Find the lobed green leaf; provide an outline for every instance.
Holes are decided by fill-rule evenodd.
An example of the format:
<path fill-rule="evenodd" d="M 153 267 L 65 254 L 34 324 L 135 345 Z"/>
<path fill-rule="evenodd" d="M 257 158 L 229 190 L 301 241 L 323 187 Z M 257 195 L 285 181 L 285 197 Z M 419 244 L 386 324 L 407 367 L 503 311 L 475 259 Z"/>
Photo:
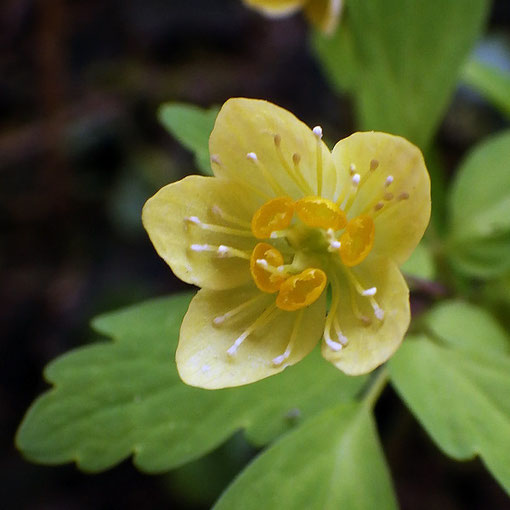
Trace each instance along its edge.
<path fill-rule="evenodd" d="M 390 510 L 398 508 L 393 490 L 390 476 L 378 438 L 373 418 L 367 406 L 353 403 L 339 405 L 325 410 L 272 445 L 250 464 L 230 486 L 215 506 L 214 510 L 231 510 L 238 509 L 249 510 L 312 509 L 331 510 L 341 508 L 353 510 Z"/>
<path fill-rule="evenodd" d="M 113 338 L 114 342 L 100 342 L 65 354 L 48 365 L 44 377 L 55 386 L 37 399 L 28 411 L 18 431 L 15 443 L 28 459 L 47 464 L 58 464 L 73 461 L 84 471 L 99 471 L 109 468 L 132 454 L 137 467 L 147 472 L 161 472 L 199 457 L 223 442 L 237 430 L 244 428 L 248 438 L 257 445 L 268 442 L 325 408 L 339 401 L 349 401 L 359 392 L 366 379 L 346 376 L 324 360 L 317 349 L 302 362 L 278 375 L 249 386 L 215 391 L 202 390 L 185 385 L 178 377 L 174 359 L 180 325 L 191 296 L 187 294 L 151 301 L 100 317 L 92 323 L 98 331 Z"/>
<path fill-rule="evenodd" d="M 480 61 L 475 58 L 468 61 L 463 70 L 462 79 L 463 82 L 478 92 L 498 109 L 501 113 L 510 118 L 510 73 L 503 70 Z"/>
<path fill-rule="evenodd" d="M 208 109 L 203 109 L 194 105 L 179 103 L 165 103 L 159 107 L 158 115 L 159 119 L 168 132 L 176 138 L 181 144 L 194 153 L 196 162 L 199 169 L 204 175 L 212 175 L 209 152 L 209 137 L 214 125 L 219 109 L 215 107 Z"/>
<path fill-rule="evenodd" d="M 347 4 L 346 23 L 349 29 L 346 35 L 338 34 L 329 40 L 319 38 L 315 46 L 333 86 L 341 92 L 349 89 L 354 95 L 359 127 L 365 130 L 381 130 L 404 136 L 425 149 L 429 144 L 449 104 L 465 60 L 481 32 L 488 12 L 488 0 L 430 0 L 418 2 L 414 0 L 350 0 Z"/>
<path fill-rule="evenodd" d="M 438 345 L 425 335 L 407 339 L 389 363 L 391 381 L 399 394 L 439 447 L 448 455 L 458 460 L 466 460 L 478 455 L 503 488 L 510 494 L 510 454 L 507 446 L 510 442 L 510 357 L 488 347 L 480 340 L 480 350 L 452 348 L 450 344 Z"/>
<path fill-rule="evenodd" d="M 449 254 L 452 261 L 458 268 L 469 275 L 487 278 L 499 275 L 510 269 L 510 131 L 505 131 L 480 144 L 465 160 L 459 170 L 450 195 L 449 207 L 451 218 L 451 229 L 449 245 Z"/>

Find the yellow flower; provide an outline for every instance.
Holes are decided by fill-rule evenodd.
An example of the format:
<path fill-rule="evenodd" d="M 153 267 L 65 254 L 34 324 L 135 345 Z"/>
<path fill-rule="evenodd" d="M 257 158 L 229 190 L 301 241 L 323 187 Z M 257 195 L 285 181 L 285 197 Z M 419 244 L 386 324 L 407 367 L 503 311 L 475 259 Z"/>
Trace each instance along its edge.
<path fill-rule="evenodd" d="M 338 24 L 343 5 L 343 0 L 242 0 L 245 4 L 258 10 L 271 17 L 282 17 L 293 13 L 301 9 L 303 9 L 308 19 L 315 27 L 324 32 L 329 34 L 333 33 Z"/>
<path fill-rule="evenodd" d="M 227 101 L 219 113 L 209 142 L 214 177 L 190 176 L 164 187 L 143 206 L 143 222 L 159 255 L 167 262 L 180 279 L 203 288 L 196 294 L 182 323 L 176 358 L 180 376 L 187 384 L 208 388 L 219 388 L 247 384 L 277 373 L 305 358 L 322 337 L 322 356 L 347 374 L 367 373 L 390 358 L 401 342 L 410 322 L 409 290 L 397 266 L 405 261 L 421 239 L 430 217 L 430 181 L 420 150 L 403 138 L 376 132 L 357 133 L 338 142 L 331 153 L 323 142 L 320 126 L 311 130 L 289 112 L 266 101 L 238 98 Z M 326 288 L 331 288 L 331 303 L 327 311 Z"/>

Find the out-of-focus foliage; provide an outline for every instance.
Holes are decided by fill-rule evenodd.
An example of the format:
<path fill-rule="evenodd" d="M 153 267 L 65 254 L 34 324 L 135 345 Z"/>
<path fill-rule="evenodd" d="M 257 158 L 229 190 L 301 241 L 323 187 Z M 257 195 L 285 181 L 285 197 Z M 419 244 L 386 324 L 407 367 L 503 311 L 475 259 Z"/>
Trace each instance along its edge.
<path fill-rule="evenodd" d="M 205 110 L 193 105 L 178 103 L 164 103 L 159 110 L 159 118 L 164 127 L 180 142 L 187 148 L 194 153 L 198 168 L 203 174 L 212 175 L 208 146 L 209 136 L 213 128 L 219 109 L 215 107 Z"/>
<path fill-rule="evenodd" d="M 417 247 L 410 257 L 401 267 L 402 272 L 406 275 L 430 280 L 434 279 L 435 275 L 434 260 L 426 242 L 422 241 Z"/>
<path fill-rule="evenodd" d="M 17 438 L 17 445 L 30 460 L 51 464 L 75 461 L 81 469 L 94 472 L 109 468 L 133 453 L 135 464 L 144 471 L 159 472 L 182 464 L 207 453 L 239 429 L 244 428 L 249 439 L 260 446 L 325 408 L 342 401 L 352 400 L 367 380 L 363 377 L 348 377 L 322 359 L 317 350 L 303 362 L 279 375 L 250 386 L 213 392 L 186 386 L 179 378 L 173 358 L 180 325 L 191 298 L 188 294 L 152 301 L 97 318 L 94 322 L 96 330 L 116 340 L 82 348 L 58 358 L 46 368 L 45 378 L 56 386 L 37 400 L 31 408 L 21 426 Z"/>
<path fill-rule="evenodd" d="M 218 510 L 233 510 L 241 508 L 248 510 L 266 509 L 270 510 L 291 509 L 299 510 L 316 509 L 328 510 L 348 508 L 392 510 L 398 508 L 393 491 L 390 475 L 386 464 L 370 409 L 365 404 L 344 404 L 327 409 L 296 430 L 291 432 L 265 451 L 250 465 L 243 472 L 225 493 L 214 508 Z"/>
<path fill-rule="evenodd" d="M 435 323 L 435 332 L 442 333 L 441 337 L 428 336 L 409 337 L 389 364 L 392 383 L 405 402 L 439 447 L 448 455 L 458 460 L 466 460 L 478 455 L 505 490 L 510 494 L 510 468 L 507 445 L 510 434 L 510 364 L 509 345 L 503 345 L 499 339 L 486 334 L 479 327 L 478 350 L 474 349 L 474 342 L 470 343 L 469 348 L 458 348 L 465 333 L 465 324 L 474 324 L 469 318 L 470 310 L 466 309 L 460 313 L 458 308 L 451 308 L 452 316 L 445 321 L 444 312 Z M 457 333 L 452 335 L 453 324 L 457 324 Z M 463 317 L 465 321 L 453 322 Z M 446 332 L 441 330 L 447 323 Z"/>
<path fill-rule="evenodd" d="M 345 29 L 342 25 L 333 39 L 319 38 L 316 44 L 317 51 L 333 85 L 340 85 L 340 91 L 348 90 L 353 94 L 359 127 L 364 130 L 373 129 L 403 135 L 424 149 L 428 146 L 448 106 L 464 62 L 482 30 L 488 9 L 488 0 L 430 0 L 419 2 L 412 0 L 391 0 L 381 1 L 349 0 L 347 8 L 348 33 L 340 33 Z"/>
<path fill-rule="evenodd" d="M 470 275 L 485 278 L 497 276 L 510 269 L 510 131 L 506 131 L 484 142 L 469 155 L 459 169 L 449 199 L 451 230 L 447 249 L 453 263 L 461 270 Z"/>
<path fill-rule="evenodd" d="M 494 66 L 489 65 L 475 58 L 468 61 L 463 70 L 462 77 L 463 82 L 481 94 L 497 108 L 503 114 L 510 118 L 510 73 L 502 70 Z"/>

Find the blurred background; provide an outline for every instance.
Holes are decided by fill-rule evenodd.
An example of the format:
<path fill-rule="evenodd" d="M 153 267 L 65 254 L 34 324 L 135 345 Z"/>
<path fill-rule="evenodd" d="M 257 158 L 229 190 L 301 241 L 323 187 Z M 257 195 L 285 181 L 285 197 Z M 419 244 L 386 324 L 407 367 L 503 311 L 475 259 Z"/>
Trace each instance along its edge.
<path fill-rule="evenodd" d="M 46 362 L 93 337 L 88 325 L 91 316 L 148 298 L 173 292 L 184 288 L 154 251 L 141 225 L 140 213 L 143 202 L 162 185 L 195 171 L 193 159 L 158 123 L 155 112 L 163 101 L 184 101 L 204 106 L 219 105 L 232 96 L 264 98 L 286 107 L 310 125 L 322 124 L 328 140 L 336 141 L 354 130 L 350 101 L 331 92 L 308 46 L 308 27 L 299 16 L 272 22 L 244 8 L 239 0 L 2 0 L 0 7 L 0 201 L 2 232 L 0 306 L 2 320 L 0 410 L 4 430 L 1 436 L 2 508 L 53 509 L 208 508 L 232 477 L 255 453 L 240 435 L 202 461 L 166 475 L 150 476 L 138 472 L 129 461 L 99 476 L 80 473 L 74 466 L 48 467 L 33 465 L 23 460 L 12 444 L 15 431 L 31 401 L 47 387 L 40 375 Z M 509 509 L 508 499 L 479 462 L 455 463 L 442 456 L 391 390 L 387 390 L 377 408 L 382 439 L 403 509 Z M 502 126 L 504 120 L 475 94 L 460 87 L 440 131 L 439 146 L 447 168 L 451 170 L 471 145 Z M 479 51 L 510 67 L 510 2 L 501 0 L 494 2 L 487 39 Z"/>

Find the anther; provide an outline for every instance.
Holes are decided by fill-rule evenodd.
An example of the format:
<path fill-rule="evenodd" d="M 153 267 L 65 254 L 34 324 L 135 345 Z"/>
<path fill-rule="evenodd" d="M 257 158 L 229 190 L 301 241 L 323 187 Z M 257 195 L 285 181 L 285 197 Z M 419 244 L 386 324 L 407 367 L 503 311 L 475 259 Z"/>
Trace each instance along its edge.
<path fill-rule="evenodd" d="M 294 165 L 299 165 L 301 158 L 301 157 L 298 153 L 294 153 L 292 157 L 292 158 Z"/>
<path fill-rule="evenodd" d="M 409 199 L 409 193 L 407 192 L 403 192 L 398 196 L 398 200 L 405 200 Z"/>
<path fill-rule="evenodd" d="M 375 171 L 378 167 L 379 165 L 379 161 L 374 159 L 373 158 L 370 162 L 370 171 Z"/>
<path fill-rule="evenodd" d="M 391 185 L 394 179 L 392 175 L 390 175 L 386 178 L 384 186 L 387 188 L 388 187 Z"/>
<path fill-rule="evenodd" d="M 361 293 L 361 295 L 366 296 L 373 296 L 376 294 L 377 290 L 377 288 L 375 287 L 371 287 L 371 288 L 363 290 Z"/>
<path fill-rule="evenodd" d="M 218 155 L 216 154 L 214 154 L 210 156 L 210 159 L 211 163 L 214 163 L 218 165 L 221 165 L 221 161 Z"/>
<path fill-rule="evenodd" d="M 383 198 L 386 201 L 390 201 L 392 200 L 394 196 L 393 193 L 389 192 L 385 192 L 387 193 L 384 193 Z"/>
<path fill-rule="evenodd" d="M 353 176 L 356 172 L 356 165 L 353 163 L 351 163 L 349 167 L 349 171 L 351 176 Z"/>
<path fill-rule="evenodd" d="M 255 152 L 250 152 L 246 154 L 247 159 L 254 161 L 258 161 L 258 158 Z"/>
<path fill-rule="evenodd" d="M 359 173 L 355 173 L 352 177 L 352 182 L 353 186 L 357 187 L 359 185 L 361 178 L 360 174 Z"/>
<path fill-rule="evenodd" d="M 198 217 L 194 216 L 190 216 L 183 219 L 187 222 L 192 223 L 196 225 L 200 225 L 201 223 L 201 222 Z"/>
<path fill-rule="evenodd" d="M 281 142 L 281 136 L 279 134 L 275 134 L 274 137 L 274 144 L 278 147 L 280 146 Z"/>
<path fill-rule="evenodd" d="M 323 135 L 323 131 L 321 126 L 315 126 L 313 129 L 313 133 L 317 138 L 321 139 Z"/>
<path fill-rule="evenodd" d="M 380 211 L 384 206 L 385 205 L 381 202 L 379 202 L 374 206 L 374 210 L 376 211 Z"/>

